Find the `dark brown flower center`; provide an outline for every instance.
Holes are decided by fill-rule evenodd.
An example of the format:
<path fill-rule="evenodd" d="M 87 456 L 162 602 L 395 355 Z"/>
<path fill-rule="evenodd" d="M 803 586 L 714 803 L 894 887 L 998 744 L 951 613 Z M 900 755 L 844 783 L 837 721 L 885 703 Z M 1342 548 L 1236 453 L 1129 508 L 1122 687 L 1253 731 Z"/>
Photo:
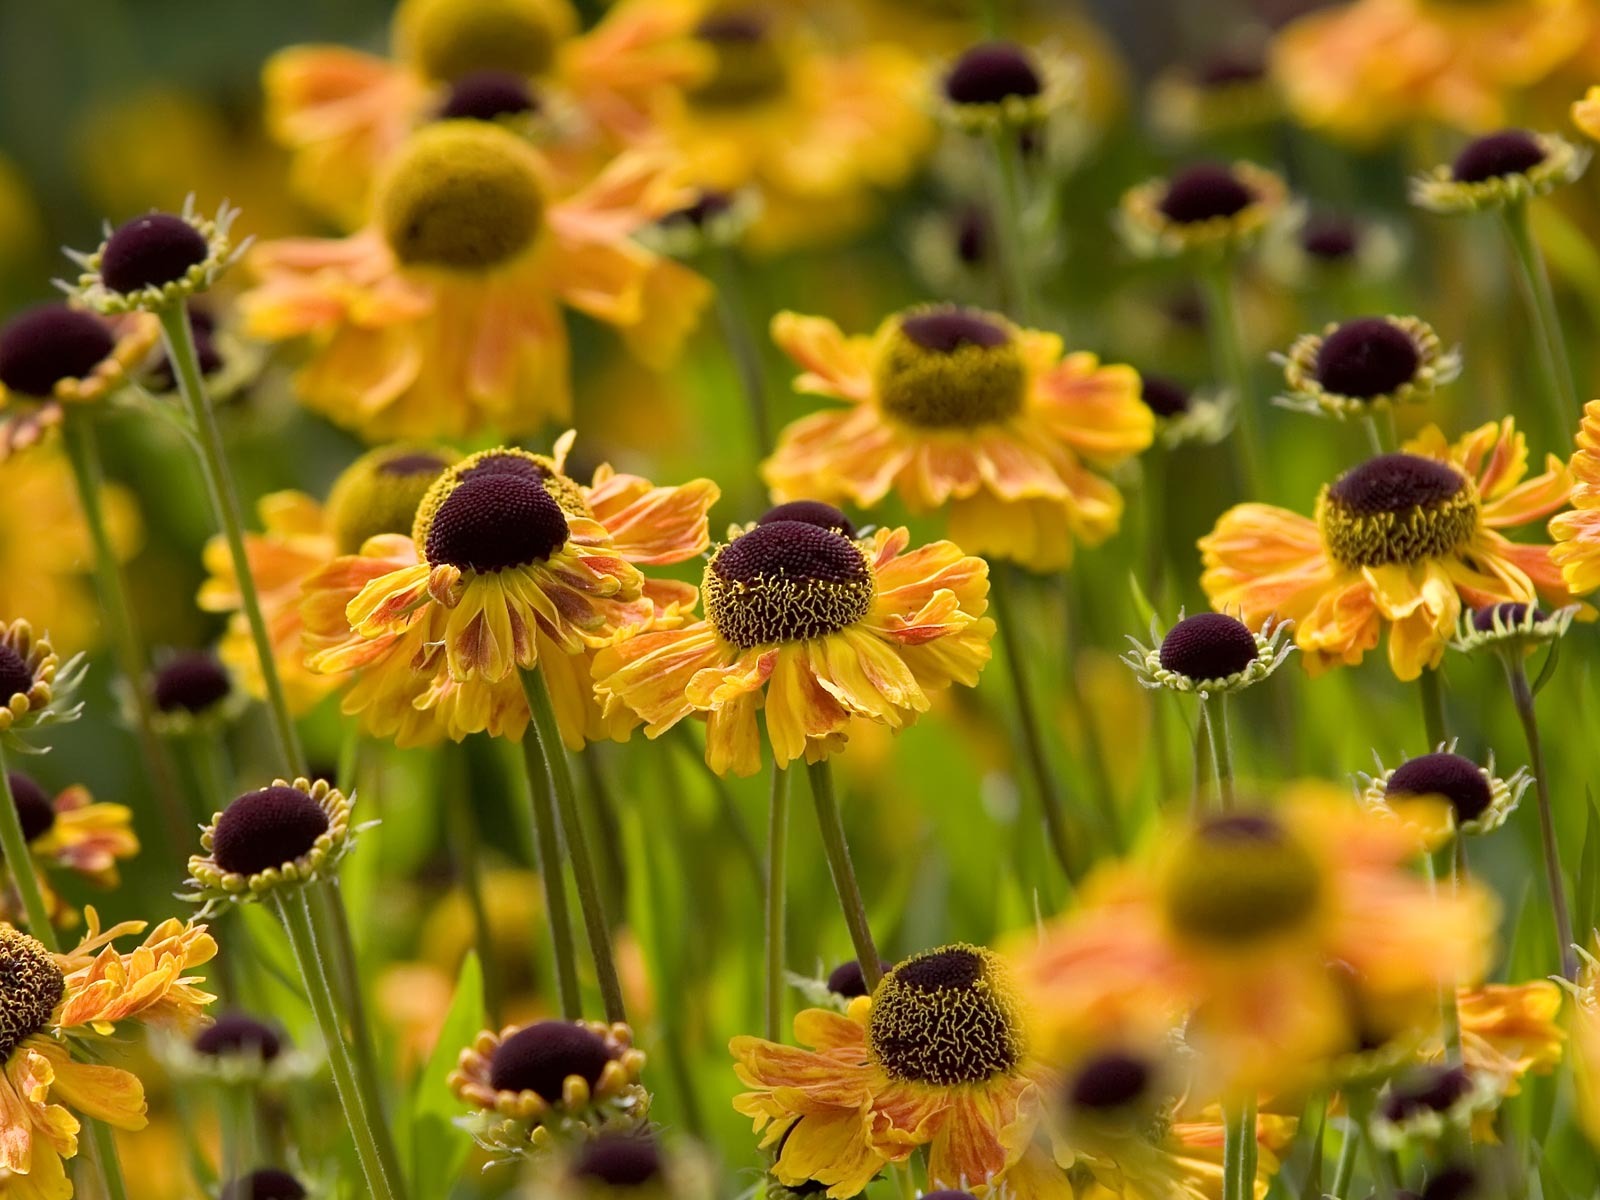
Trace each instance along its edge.
<path fill-rule="evenodd" d="M 107 325 L 97 317 L 59 304 L 44 304 L 20 313 L 0 329 L 0 383 L 13 392 L 30 397 L 48 397 L 61 380 L 85 378 L 114 352 L 115 341 Z"/>
<path fill-rule="evenodd" d="M 152 698 L 158 711 L 165 713 L 184 711 L 191 713 L 204 712 L 227 697 L 232 689 L 229 673 L 214 656 L 204 651 L 192 651 L 175 656 L 157 670 L 153 681 Z"/>
<path fill-rule="evenodd" d="M 1464 1067 L 1423 1066 L 1411 1070 L 1391 1083 L 1389 1092 L 1381 1104 L 1383 1115 L 1391 1121 L 1399 1122 L 1426 1112 L 1445 1112 L 1471 1092 L 1473 1085 L 1471 1076 Z"/>
<path fill-rule="evenodd" d="M 27 694 L 33 686 L 34 674 L 28 663 L 14 648 L 7 644 L 0 643 L 0 704 L 9 702 L 10 698 L 18 694 Z"/>
<path fill-rule="evenodd" d="M 329 818 L 321 805 L 308 794 L 291 786 L 274 786 L 241 795 L 224 810 L 214 826 L 212 852 L 216 863 L 226 871 L 248 876 L 291 863 L 310 852 L 319 838 L 329 830 Z"/>
<path fill-rule="evenodd" d="M 1480 183 L 1495 178 L 1525 173 L 1537 166 L 1547 158 L 1546 149 L 1534 134 L 1522 129 L 1508 129 L 1476 139 L 1463 148 L 1453 163 L 1451 173 L 1455 181 L 1465 183 Z"/>
<path fill-rule="evenodd" d="M 230 1182 L 222 1189 L 221 1200 L 304 1200 L 308 1193 L 303 1185 L 290 1173 L 278 1168 L 261 1168 Z"/>
<path fill-rule="evenodd" d="M 1319 383 L 1330 393 L 1361 399 L 1370 399 L 1393 392 L 1414 380 L 1423 358 L 1412 336 L 1394 323 L 1381 317 L 1356 319 L 1342 324 L 1324 339 L 1316 359 L 1316 372 Z"/>
<path fill-rule="evenodd" d="M 9 772 L 7 777 L 18 816 L 21 823 L 25 840 L 30 843 L 50 831 L 55 824 L 56 814 L 54 806 L 47 792 L 30 776 L 20 772 Z"/>
<path fill-rule="evenodd" d="M 1455 753 L 1437 752 L 1411 759 L 1391 773 L 1385 789 L 1388 798 L 1440 796 L 1449 802 L 1459 823 L 1470 822 L 1483 815 L 1492 803 L 1491 785 L 1484 772 L 1471 760 Z"/>
<path fill-rule="evenodd" d="M 1503 602 L 1498 604 L 1482 607 L 1475 610 L 1472 617 L 1473 628 L 1480 632 L 1493 632 L 1497 618 L 1502 627 L 1511 628 L 1520 626 L 1529 619 L 1530 605 L 1522 602 Z M 1546 614 L 1536 608 L 1532 609 L 1532 621 L 1536 623 L 1545 619 Z"/>
<path fill-rule="evenodd" d="M 1358 228 L 1353 222 L 1335 217 L 1319 217 L 1308 220 L 1300 232 L 1300 245 L 1308 255 L 1326 262 L 1342 262 L 1354 257 L 1360 246 L 1360 236 Z"/>
<path fill-rule="evenodd" d="M 980 1082 L 1011 1071 L 1021 1062 L 1025 1049 L 1022 1013 L 996 956 L 973 946 L 953 945 L 915 955 L 888 972 L 874 995 L 868 1025 L 869 1044 L 878 1061 L 892 1078 L 945 1086 Z"/>
<path fill-rule="evenodd" d="M 834 531 L 852 540 L 856 537 L 856 527 L 840 509 L 824 502 L 809 500 L 798 500 L 777 505 L 770 509 L 757 520 L 757 525 L 765 525 L 780 521 L 794 521 Z"/>
<path fill-rule="evenodd" d="M 1192 397 L 1190 390 L 1176 380 L 1165 377 L 1145 374 L 1141 379 L 1141 399 L 1155 416 L 1169 418 L 1181 415 L 1188 411 Z"/>
<path fill-rule="evenodd" d="M 758 526 L 716 550 L 703 574 L 702 591 L 708 620 L 723 640 L 740 648 L 827 636 L 861 620 L 869 610 L 875 588 L 872 573 L 860 548 L 844 534 L 797 520 L 777 520 Z"/>
<path fill-rule="evenodd" d="M 487 70 L 469 73 L 454 80 L 439 113 L 440 119 L 467 119 L 485 121 L 538 110 L 538 102 L 526 77 L 509 71 Z"/>
<path fill-rule="evenodd" d="M 957 104 L 997 104 L 1011 97 L 1030 98 L 1039 95 L 1043 86 L 1040 73 L 1025 48 L 1011 42 L 995 41 L 974 46 L 960 56 L 944 78 L 944 90 L 948 99 Z"/>
<path fill-rule="evenodd" d="M 568 524 L 562 510 L 541 481 L 521 472 L 503 471 L 484 473 L 480 469 L 458 482 L 430 521 L 425 547 L 427 560 L 435 565 L 448 564 L 467 571 L 492 572 L 546 561 L 566 543 Z"/>
<path fill-rule="evenodd" d="M 1235 216 L 1256 200 L 1256 194 L 1228 168 L 1214 164 L 1196 164 L 1170 178 L 1158 208 L 1165 217 L 1176 224 L 1193 224 L 1215 219 Z"/>
<path fill-rule="evenodd" d="M 559 1103 L 562 1099 L 564 1080 L 574 1076 L 584 1079 L 591 1089 L 598 1085 L 601 1075 L 612 1056 L 603 1038 L 583 1025 L 568 1021 L 548 1020 L 529 1025 L 509 1037 L 494 1051 L 490 1065 L 490 1084 L 496 1091 L 535 1092 L 548 1103 Z"/>
<path fill-rule="evenodd" d="M 662 1172 L 662 1159 L 655 1139 L 647 1133 L 604 1133 L 584 1143 L 573 1164 L 572 1171 L 576 1177 L 615 1187 L 637 1187 L 659 1178 Z"/>
<path fill-rule="evenodd" d="M 1165 636 L 1158 651 L 1161 667 L 1194 681 L 1221 680 L 1242 671 L 1258 658 L 1259 651 L 1255 636 L 1242 622 L 1226 614 L 1213 612 L 1196 614 L 1179 621 Z"/>
<path fill-rule="evenodd" d="M 205 261 L 210 252 L 206 238 L 186 220 L 174 214 L 152 213 L 129 221 L 117 229 L 106 242 L 101 253 L 100 276 L 106 287 L 115 292 L 127 294 L 149 287 L 159 288 L 182 278 L 191 267 Z"/>
<path fill-rule="evenodd" d="M 697 105 L 708 108 L 731 108 L 752 105 L 784 93 L 787 85 L 788 71 L 769 16 L 759 9 L 733 6 L 715 10 L 702 19 L 695 29 L 695 37 L 712 52 L 714 64 L 710 74 L 693 89 L 692 98 Z"/>
<path fill-rule="evenodd" d="M 63 974 L 53 955 L 37 940 L 10 926 L 0 926 L 0 1062 L 4 1062 L 21 1042 L 46 1028 L 65 991 Z"/>
<path fill-rule="evenodd" d="M 859 960 L 852 959 L 840 964 L 831 971 L 826 981 L 829 992 L 840 997 L 851 999 L 870 994 Z M 880 962 L 880 974 L 887 974 L 892 968 L 888 962 Z"/>
<path fill-rule="evenodd" d="M 1377 456 L 1345 473 L 1323 491 L 1317 506 L 1319 527 L 1330 556 L 1341 565 L 1354 568 L 1392 563 L 1411 563 L 1455 554 L 1475 536 L 1479 521 L 1479 506 L 1475 490 L 1460 472 L 1444 462 L 1404 452 Z"/>
<path fill-rule="evenodd" d="M 1179 932 L 1199 940 L 1227 946 L 1243 945 L 1296 929 L 1314 912 L 1320 896 L 1320 870 L 1310 852 L 1281 824 L 1266 814 L 1241 814 L 1213 818 L 1199 825 L 1184 839 L 1172 863 L 1165 886 L 1165 906 L 1168 919 Z"/>
<path fill-rule="evenodd" d="M 1068 1100 L 1072 1107 L 1094 1111 L 1114 1110 L 1135 1103 L 1145 1096 L 1152 1082 L 1152 1072 L 1148 1062 L 1120 1051 L 1095 1056 L 1081 1066 L 1069 1085 Z"/>
<path fill-rule="evenodd" d="M 195 1038 L 193 1044 L 195 1051 L 208 1057 L 247 1056 L 266 1062 L 273 1062 L 282 1052 L 282 1037 L 275 1028 L 247 1014 L 234 1012 L 223 1014 L 210 1026 L 200 1032 Z"/>

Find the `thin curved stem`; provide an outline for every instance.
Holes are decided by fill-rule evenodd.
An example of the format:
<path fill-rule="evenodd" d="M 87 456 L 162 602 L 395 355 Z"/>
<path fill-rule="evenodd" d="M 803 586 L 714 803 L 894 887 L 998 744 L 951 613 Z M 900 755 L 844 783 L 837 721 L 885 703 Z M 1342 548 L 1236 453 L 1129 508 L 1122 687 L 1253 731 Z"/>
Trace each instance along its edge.
<path fill-rule="evenodd" d="M 1352 1117 L 1342 1137 L 1339 1156 L 1336 1161 L 1334 1177 L 1326 1194 L 1341 1200 L 1346 1200 L 1361 1142 L 1360 1135 Z"/>
<path fill-rule="evenodd" d="M 1233 392 L 1237 417 L 1233 437 L 1238 483 L 1248 496 L 1258 499 L 1265 498 L 1261 462 L 1259 418 L 1251 386 L 1249 366 L 1240 328 L 1229 261 L 1225 260 L 1202 271 L 1200 279 L 1206 302 L 1207 327 L 1210 333 L 1212 357 L 1222 377 Z"/>
<path fill-rule="evenodd" d="M 1255 1144 L 1256 1100 L 1252 1097 L 1241 1103 L 1229 1105 L 1225 1116 L 1225 1130 L 1223 1176 L 1224 1200 L 1244 1200 L 1253 1195 L 1254 1168 L 1251 1151 Z"/>
<path fill-rule="evenodd" d="M 573 781 L 544 673 L 535 670 L 522 672 L 522 683 L 532 716 L 534 739 L 524 738 L 524 747 L 542 756 L 548 783 L 556 804 L 577 891 L 607 1020 L 614 1023 L 627 1019 L 611 942 L 609 927 L 592 858 L 577 803 Z"/>
<path fill-rule="evenodd" d="M 1214 747 L 1216 772 L 1220 807 L 1225 811 L 1235 808 L 1235 791 L 1231 734 L 1228 713 L 1228 698 L 1225 693 L 1217 697 L 1216 739 Z"/>
<path fill-rule="evenodd" d="M 128 1193 L 113 1132 L 110 1126 L 98 1120 L 87 1120 L 95 1165 L 100 1174 L 106 1200 L 128 1200 Z"/>
<path fill-rule="evenodd" d="M 1027 326 L 1033 321 L 1033 287 L 1026 255 L 1023 222 L 1024 207 L 1021 158 L 1017 130 L 1001 125 L 991 136 L 995 168 L 997 197 L 995 205 L 1003 267 L 1002 292 L 1011 316 L 1020 324 Z"/>
<path fill-rule="evenodd" d="M 770 1041 L 782 1041 L 785 983 L 785 925 L 789 790 L 789 775 L 786 769 L 773 763 L 769 807 L 766 879 L 765 936 L 766 946 L 765 1013 L 765 1034 Z"/>
<path fill-rule="evenodd" d="M 172 847 L 179 848 L 194 840 L 192 828 L 185 816 L 172 766 L 161 740 L 155 732 L 152 703 L 146 686 L 147 654 L 134 624 L 121 569 L 112 541 L 102 501 L 104 474 L 90 413 L 69 412 L 62 423 L 62 440 L 68 453 L 82 514 L 90 538 L 103 620 L 118 667 L 125 680 L 134 718 L 135 731 L 149 776 L 149 787 L 163 816 Z"/>
<path fill-rule="evenodd" d="M 1503 213 L 1504 223 L 1517 265 L 1521 284 L 1530 312 L 1530 319 L 1540 346 L 1541 373 L 1556 431 L 1569 432 L 1582 417 L 1561 322 L 1546 266 L 1532 233 L 1528 203 L 1524 200 L 1509 206 Z"/>
<path fill-rule="evenodd" d="M 1544 866 L 1558 945 L 1561 974 L 1568 980 L 1577 979 L 1578 963 L 1563 871 L 1554 823 L 1553 809 L 1534 705 L 1534 698 L 1520 655 L 1513 651 L 1505 656 L 1506 669 L 1513 700 L 1527 741 L 1536 794 Z"/>
<path fill-rule="evenodd" d="M 997 563 L 997 569 L 991 572 L 990 593 L 996 612 L 996 623 L 1004 652 L 1026 758 L 1040 802 L 1051 846 L 1068 880 L 1074 878 L 1072 843 L 1064 808 L 1049 761 L 1018 637 L 1018 626 L 1003 569 Z"/>
<path fill-rule="evenodd" d="M 753 336 L 745 315 L 748 309 L 743 300 L 739 262 L 732 247 L 723 246 L 713 250 L 711 265 L 720 330 L 736 371 L 748 410 L 757 460 L 764 458 L 772 448 L 772 424 L 767 393 L 765 371 L 757 339 Z"/>
<path fill-rule="evenodd" d="M 265 687 L 268 711 L 283 767 L 290 777 L 305 775 L 305 762 L 276 663 L 249 562 L 239 505 L 221 437 L 205 388 L 192 331 L 185 308 L 180 303 L 161 310 L 160 319 L 169 361 L 173 364 L 179 388 L 195 428 L 202 467 L 215 514 L 229 549 L 243 610 L 250 630 Z"/>
<path fill-rule="evenodd" d="M 380 1142 L 387 1140 L 387 1134 L 365 1102 L 334 1000 L 334 992 L 318 947 L 311 908 L 304 888 L 274 895 L 275 906 L 302 974 L 308 1000 L 324 1043 L 338 1098 L 353 1139 L 365 1181 L 374 1200 L 397 1200 L 401 1195 L 401 1179 L 391 1179 L 384 1165 L 386 1156 L 379 1150 Z"/>
<path fill-rule="evenodd" d="M 29 927 L 28 933 L 52 952 L 59 952 L 59 939 L 50 918 L 34 860 L 29 850 L 9 778 L 9 770 L 4 753 L 0 750 L 0 847 L 10 876 L 20 898 Z"/>
<path fill-rule="evenodd" d="M 1440 673 L 1439 668 L 1424 668 L 1419 680 L 1426 734 L 1429 752 L 1435 751 L 1448 741 L 1448 728 L 1444 706 Z"/>
<path fill-rule="evenodd" d="M 534 853 L 541 878 L 561 1012 L 569 1021 L 582 1016 L 582 1004 L 576 968 L 575 942 L 568 900 L 555 804 L 537 739 L 525 736 L 516 760 L 522 768 L 523 782 L 533 822 Z"/>
<path fill-rule="evenodd" d="M 881 961 L 870 930 L 870 925 L 849 852 L 829 764 L 824 759 L 807 766 L 820 833 L 833 882 L 868 993 L 874 991 L 882 976 Z"/>

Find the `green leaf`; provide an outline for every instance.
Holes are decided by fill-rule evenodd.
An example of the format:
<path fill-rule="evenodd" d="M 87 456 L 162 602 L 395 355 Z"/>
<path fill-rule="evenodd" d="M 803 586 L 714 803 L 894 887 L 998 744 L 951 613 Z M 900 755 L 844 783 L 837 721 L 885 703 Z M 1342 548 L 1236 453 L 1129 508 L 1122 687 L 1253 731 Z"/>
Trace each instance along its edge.
<path fill-rule="evenodd" d="M 1585 787 L 1585 801 L 1587 818 L 1573 903 L 1574 933 L 1579 943 L 1587 945 L 1590 933 L 1600 918 L 1600 813 L 1597 813 L 1591 788 Z"/>
<path fill-rule="evenodd" d="M 453 1122 L 464 1111 L 448 1087 L 447 1077 L 456 1064 L 460 1052 L 481 1031 L 484 1021 L 483 975 L 476 953 L 469 952 L 462 963 L 453 999 L 433 1051 L 416 1084 L 410 1108 L 411 1195 L 425 1197 L 446 1197 L 459 1177 L 471 1148 L 471 1137 Z"/>
<path fill-rule="evenodd" d="M 1143 590 L 1135 573 L 1130 571 L 1129 576 L 1129 587 L 1133 603 L 1134 611 L 1137 616 L 1141 635 L 1156 619 L 1157 615 L 1153 606 Z"/>

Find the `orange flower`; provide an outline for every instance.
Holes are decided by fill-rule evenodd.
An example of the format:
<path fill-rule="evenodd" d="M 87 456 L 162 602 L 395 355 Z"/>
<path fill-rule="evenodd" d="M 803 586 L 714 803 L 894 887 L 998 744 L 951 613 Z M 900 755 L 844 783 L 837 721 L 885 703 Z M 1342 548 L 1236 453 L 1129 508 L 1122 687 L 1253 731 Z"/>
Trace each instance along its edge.
<path fill-rule="evenodd" d="M 761 1145 L 776 1148 L 772 1174 L 785 1187 L 827 1184 L 827 1195 L 837 1200 L 856 1195 L 888 1164 L 905 1162 L 919 1146 L 929 1146 L 927 1165 L 930 1189 L 992 1190 L 1024 1200 L 1071 1195 L 1065 1176 L 1034 1143 L 1044 1098 L 1060 1081 L 1027 1051 L 1025 1017 L 1003 964 L 991 951 L 959 943 L 912 956 L 889 971 L 872 997 L 856 997 L 844 1014 L 819 1008 L 801 1011 L 793 1022 L 796 1040 L 813 1049 L 796 1049 L 753 1037 L 736 1037 L 730 1044 L 738 1077 L 750 1090 L 735 1098 L 734 1107 L 766 1132 Z"/>
<path fill-rule="evenodd" d="M 69 786 L 52 799 L 32 777 L 15 771 L 9 773 L 8 781 L 30 852 L 38 864 L 39 883 L 51 918 L 59 924 L 74 924 L 78 916 L 49 885 L 44 870 L 51 867 L 74 871 L 98 887 L 111 888 L 119 883 L 118 861 L 135 856 L 141 847 L 132 827 L 132 813 L 125 805 L 95 802 L 83 786 Z M 21 919 L 22 907 L 9 887 L 0 908 L 8 918 Z"/>
<path fill-rule="evenodd" d="M 1215 609 L 1237 611 L 1253 627 L 1271 616 L 1295 621 L 1294 637 L 1313 673 L 1336 663 L 1357 664 L 1388 626 L 1388 661 L 1397 678 L 1410 681 L 1440 662 L 1465 606 L 1476 609 L 1505 602 L 1565 604 L 1572 598 L 1547 545 L 1512 542 L 1499 531 L 1543 518 L 1567 502 L 1573 477 L 1552 455 L 1544 473 L 1529 479 L 1527 445 L 1509 417 L 1474 430 L 1453 445 L 1432 425 L 1405 445 L 1403 453 L 1378 456 L 1350 470 L 1322 490 L 1314 519 L 1264 504 L 1248 503 L 1231 508 L 1200 543 L 1205 570 L 1200 582 Z"/>
<path fill-rule="evenodd" d="M 642 718 L 652 739 L 692 714 L 707 719 L 706 760 L 717 774 L 753 775 L 761 765 L 757 714 L 763 709 L 774 760 L 780 767 L 801 757 L 817 762 L 844 745 L 853 729 L 866 721 L 901 729 L 930 707 L 930 693 L 958 681 L 971 687 L 989 656 L 995 623 L 987 617 L 988 565 L 944 541 L 910 551 L 907 529 L 880 529 L 858 540 L 844 515 L 819 503 L 781 506 L 713 552 L 702 580 L 706 619 L 676 628 L 636 631 L 602 650 L 594 658 L 595 689 L 607 714 L 628 708 Z"/>
<path fill-rule="evenodd" d="M 1522 1077 L 1530 1073 L 1549 1074 L 1562 1059 L 1566 1034 L 1559 1022 L 1563 994 L 1559 986 L 1548 979 L 1519 984 L 1489 984 L 1457 990 L 1457 1006 L 1463 1062 L 1474 1071 L 1492 1073 L 1500 1082 L 1502 1096 L 1517 1095 Z"/>
<path fill-rule="evenodd" d="M 561 310 L 564 304 L 617 328 L 637 355 L 653 365 L 670 361 L 709 298 L 709 286 L 698 275 L 632 241 L 633 233 L 688 201 L 687 193 L 667 180 L 667 160 L 645 150 L 619 156 L 577 191 L 554 179 L 544 156 L 514 134 L 492 122 L 439 121 L 411 136 L 388 170 L 372 224 L 344 239 L 292 239 L 258 245 L 247 260 L 261 282 L 240 300 L 248 332 L 268 340 L 309 337 L 312 357 L 296 376 L 296 392 L 307 406 L 367 438 L 461 438 L 490 429 L 505 436 L 527 433 L 569 413 L 568 344 Z"/>
<path fill-rule="evenodd" d="M 810 498 L 874 507 L 893 490 L 914 513 L 948 506 L 951 538 L 973 553 L 1014 559 L 1038 571 L 1055 570 L 1070 563 L 1075 542 L 1097 545 L 1116 531 L 1124 504 L 1117 488 L 1100 473 L 1151 445 L 1155 418 L 1140 399 L 1140 379 L 1131 367 L 1102 364 L 1088 352 L 1066 354 L 1057 335 L 1017 328 L 997 314 L 945 306 L 909 310 L 886 319 L 873 337 L 846 337 L 832 321 L 782 312 L 773 322 L 773 337 L 803 368 L 796 390 L 839 398 L 852 406 L 814 414 L 788 426 L 762 471 L 777 501 Z"/>
<path fill-rule="evenodd" d="M 1586 404 L 1573 455 L 1570 461 L 1572 510 L 1555 516 L 1549 523 L 1549 531 L 1556 543 L 1549 555 L 1558 566 L 1567 588 L 1575 595 L 1584 595 L 1600 587 L 1600 400 L 1591 400 Z"/>

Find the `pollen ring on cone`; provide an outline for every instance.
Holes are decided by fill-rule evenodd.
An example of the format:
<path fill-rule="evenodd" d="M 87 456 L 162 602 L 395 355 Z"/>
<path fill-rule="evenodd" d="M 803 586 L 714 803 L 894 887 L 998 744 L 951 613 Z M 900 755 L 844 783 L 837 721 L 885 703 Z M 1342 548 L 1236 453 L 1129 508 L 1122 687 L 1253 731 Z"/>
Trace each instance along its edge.
<path fill-rule="evenodd" d="M 874 1057 L 892 1078 L 944 1086 L 980 1082 L 1011 1071 L 1023 1060 L 1026 1049 L 1022 1008 L 999 957 L 986 949 L 957 943 L 916 955 L 901 962 L 884 978 L 873 997 L 867 1037 Z"/>
<path fill-rule="evenodd" d="M 1448 464 L 1422 456 L 1398 453 L 1378 456 L 1349 471 L 1324 488 L 1317 504 L 1317 521 L 1329 555 L 1342 566 L 1356 568 L 1395 564 L 1410 564 L 1451 555 L 1466 545 L 1479 530 L 1480 502 L 1471 481 Z"/>
<path fill-rule="evenodd" d="M 739 649 L 826 636 L 854 624 L 867 615 L 876 589 L 871 570 L 860 547 L 841 533 L 802 521 L 779 520 L 756 526 L 715 551 L 703 574 L 702 590 L 707 618 L 721 638 Z"/>

